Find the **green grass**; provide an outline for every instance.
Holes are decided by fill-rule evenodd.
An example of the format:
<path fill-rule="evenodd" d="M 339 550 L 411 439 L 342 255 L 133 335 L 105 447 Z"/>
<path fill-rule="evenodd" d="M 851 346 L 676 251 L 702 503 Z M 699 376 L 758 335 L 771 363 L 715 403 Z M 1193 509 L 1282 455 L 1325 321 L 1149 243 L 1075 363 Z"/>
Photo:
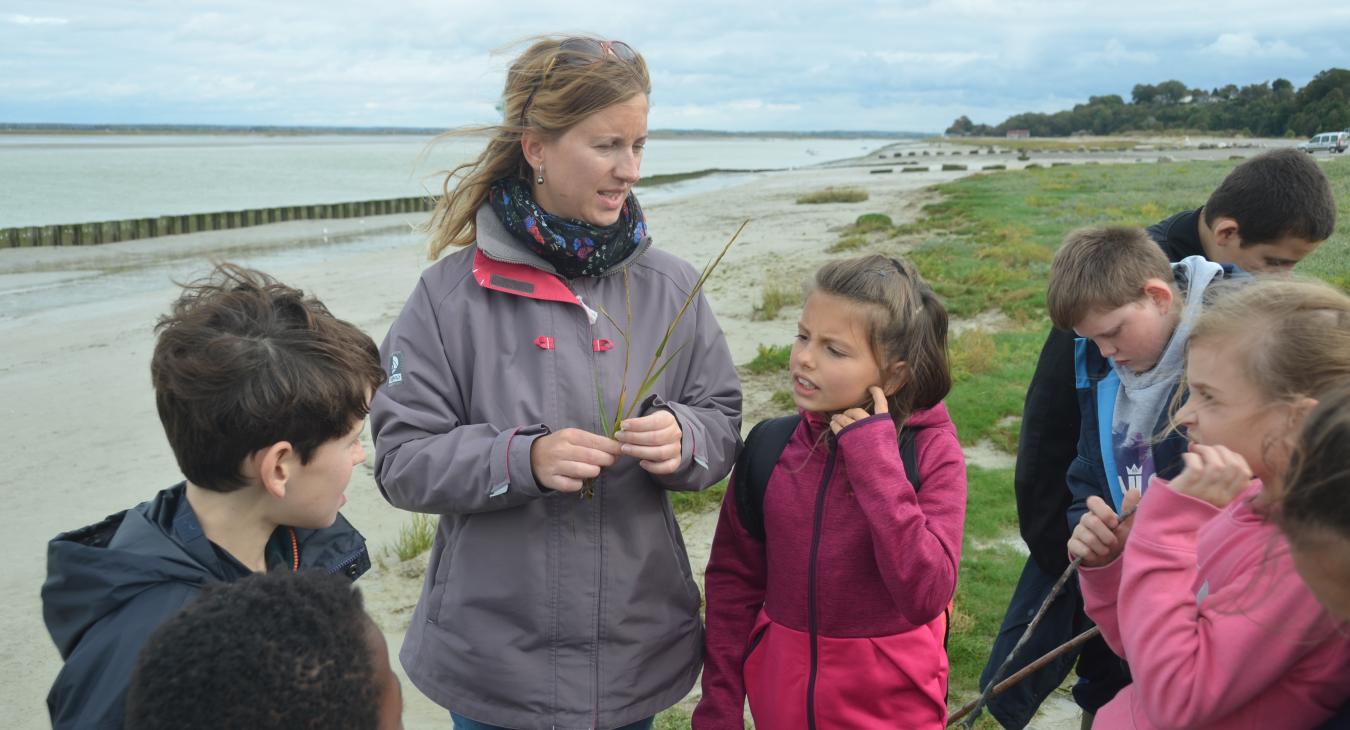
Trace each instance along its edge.
<path fill-rule="evenodd" d="M 703 512 L 717 509 L 720 505 L 725 491 L 726 480 L 724 479 L 716 484 L 704 490 L 698 491 L 670 491 L 673 508 L 676 514 Z"/>
<path fill-rule="evenodd" d="M 856 250 L 867 244 L 867 239 L 859 235 L 850 235 L 844 237 L 832 244 L 826 249 L 828 253 L 842 253 Z"/>
<path fill-rule="evenodd" d="M 1076 151 L 1082 148 L 1097 149 L 1111 151 L 1132 150 L 1139 144 L 1153 144 L 1157 150 L 1167 147 L 1181 147 L 1180 143 L 1163 144 L 1125 137 L 1109 139 L 1095 138 L 1088 139 L 1068 138 L 1048 138 L 1014 139 L 994 137 L 951 137 L 949 138 L 935 138 L 928 141 L 982 147 L 996 147 L 1004 149 L 1024 149 L 1030 151 Z"/>
<path fill-rule="evenodd" d="M 679 707 L 674 707 L 656 715 L 652 730 L 688 730 L 691 726 L 691 718 L 689 714 Z"/>
<path fill-rule="evenodd" d="M 400 527 L 398 537 L 393 545 L 388 549 L 401 561 L 406 561 L 416 557 L 430 550 L 434 541 L 437 524 L 437 518 L 432 515 L 418 513 L 413 515 L 410 523 Z"/>
<path fill-rule="evenodd" d="M 954 385 L 946 400 L 962 443 L 969 445 L 986 438 L 1007 452 L 1015 451 L 1018 433 L 1018 421 L 1014 418 L 1021 415 L 1027 387 L 1049 328 L 1038 328 L 1033 330 L 1001 332 L 991 335 L 983 335 L 985 342 L 980 342 L 980 335 L 968 333 L 954 341 L 952 348 Z"/>
<path fill-rule="evenodd" d="M 859 216 L 851 228 L 851 231 L 856 234 L 866 234 L 874 231 L 889 230 L 893 225 L 892 219 L 888 215 L 877 213 L 867 213 Z"/>
<path fill-rule="evenodd" d="M 772 283 L 766 283 L 761 294 L 761 303 L 753 308 L 751 316 L 752 321 L 764 321 L 776 319 L 783 308 L 800 305 L 803 300 L 803 294 L 800 287 L 782 286 Z"/>
<path fill-rule="evenodd" d="M 785 414 L 796 413 L 796 405 L 792 392 L 787 390 L 777 390 L 772 395 L 770 399 L 771 403 Z"/>
<path fill-rule="evenodd" d="M 752 374 L 766 374 L 779 371 L 784 371 L 788 369 L 791 352 L 791 345 L 769 345 L 759 344 L 757 348 L 757 353 L 754 359 L 742 366 Z"/>
<path fill-rule="evenodd" d="M 821 190 L 798 197 L 796 201 L 799 204 L 852 203 L 862 202 L 868 200 L 869 194 L 866 190 L 854 187 L 828 187 Z"/>

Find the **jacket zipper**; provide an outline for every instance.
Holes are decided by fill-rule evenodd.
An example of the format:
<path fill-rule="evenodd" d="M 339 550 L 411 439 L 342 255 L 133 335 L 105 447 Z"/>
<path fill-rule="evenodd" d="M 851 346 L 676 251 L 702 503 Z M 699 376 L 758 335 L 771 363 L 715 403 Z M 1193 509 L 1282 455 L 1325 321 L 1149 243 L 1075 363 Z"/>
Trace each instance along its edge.
<path fill-rule="evenodd" d="M 600 487 L 603 474 L 596 478 L 593 500 L 594 517 L 593 522 L 596 533 L 597 550 L 595 554 L 596 594 L 594 612 L 593 655 L 593 712 L 591 728 L 595 729 L 599 727 L 598 719 L 600 710 L 600 673 L 601 610 L 603 602 L 603 535 L 602 509 L 604 496 Z M 599 386 L 599 369 L 596 352 L 591 348 L 591 380 Z M 588 339 L 594 339 L 594 325 L 590 320 L 588 313 L 583 311 L 582 315 L 587 325 Z M 578 292 L 571 282 L 559 277 L 580 303 L 582 300 Z M 602 432 L 607 428 L 607 424 L 601 423 Z M 596 417 L 600 415 L 597 410 Z"/>
<path fill-rule="evenodd" d="M 818 621 L 816 599 L 817 561 L 822 528 L 825 499 L 836 458 L 835 451 L 832 444 L 817 493 L 808 572 L 808 625 L 810 641 L 810 661 L 807 691 L 807 711 L 808 727 L 812 730 L 816 729 L 814 693 L 817 679 L 818 659 Z"/>

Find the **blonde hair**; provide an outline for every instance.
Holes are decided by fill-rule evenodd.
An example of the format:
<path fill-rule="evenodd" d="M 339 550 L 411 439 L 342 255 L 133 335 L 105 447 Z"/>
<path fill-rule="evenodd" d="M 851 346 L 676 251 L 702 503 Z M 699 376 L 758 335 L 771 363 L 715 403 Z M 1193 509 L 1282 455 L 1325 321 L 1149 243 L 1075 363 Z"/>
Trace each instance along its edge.
<path fill-rule="evenodd" d="M 1242 352 L 1241 364 L 1244 374 L 1272 402 L 1292 403 L 1303 397 L 1316 398 L 1320 392 L 1350 376 L 1350 296 L 1321 281 L 1259 277 L 1256 281 L 1241 287 L 1230 284 L 1216 286 L 1216 295 L 1197 320 L 1187 344 L 1188 351 L 1200 344 L 1218 342 L 1239 344 Z"/>
<path fill-rule="evenodd" d="M 1160 248 L 1141 227 L 1084 227 L 1069 233 L 1052 261 L 1046 299 L 1050 317 L 1054 326 L 1062 330 L 1071 330 L 1082 320 L 1096 311 L 1109 311 L 1136 301 L 1144 296 L 1144 287 L 1150 279 L 1160 279 L 1172 287 L 1173 276 L 1170 262 Z"/>
<path fill-rule="evenodd" d="M 874 357 L 883 371 L 891 364 L 901 360 L 907 364 L 909 378 L 899 390 L 888 398 L 888 407 L 898 427 L 915 411 L 935 406 L 948 394 L 952 383 L 947 351 L 948 316 L 940 300 L 911 264 L 901 259 L 871 255 L 826 263 L 816 274 L 810 290 L 827 294 L 867 306 L 869 336 Z"/>
<path fill-rule="evenodd" d="M 594 113 L 636 97 L 651 95 L 650 77 L 642 56 L 634 51 L 634 60 L 622 60 L 611 52 L 603 53 L 589 62 L 580 64 L 563 62 L 562 54 L 576 55 L 559 47 L 569 38 L 584 37 L 603 42 L 593 36 L 550 36 L 538 38 L 510 64 L 501 104 L 503 118 L 500 124 L 452 131 L 441 137 L 488 133 L 491 138 L 483 151 L 473 160 L 448 170 L 428 228 L 432 233 L 428 259 L 435 260 L 449 247 L 467 246 L 477 240 L 475 213 L 486 202 L 492 182 L 511 176 L 530 177 L 532 173 L 520 146 L 526 130 L 552 141 Z"/>

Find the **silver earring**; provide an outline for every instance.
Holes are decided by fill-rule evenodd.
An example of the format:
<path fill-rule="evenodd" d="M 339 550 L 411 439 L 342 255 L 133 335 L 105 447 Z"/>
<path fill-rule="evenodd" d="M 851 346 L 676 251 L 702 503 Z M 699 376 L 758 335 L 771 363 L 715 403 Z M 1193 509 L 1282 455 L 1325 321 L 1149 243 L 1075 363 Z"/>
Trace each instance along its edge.
<path fill-rule="evenodd" d="M 544 171 L 542 165 L 538 171 L 536 179 L 536 185 L 543 185 L 545 181 L 543 173 Z"/>

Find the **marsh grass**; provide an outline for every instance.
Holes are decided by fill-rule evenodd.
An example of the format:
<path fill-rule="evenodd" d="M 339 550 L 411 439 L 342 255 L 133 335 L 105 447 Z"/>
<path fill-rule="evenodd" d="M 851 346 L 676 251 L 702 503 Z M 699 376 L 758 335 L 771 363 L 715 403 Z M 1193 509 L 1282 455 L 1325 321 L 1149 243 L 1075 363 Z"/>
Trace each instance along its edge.
<path fill-rule="evenodd" d="M 1180 143 L 1159 143 L 1126 137 L 1109 139 L 1046 138 L 1014 139 L 991 137 L 951 137 L 947 138 L 935 138 L 928 141 L 979 147 L 995 147 L 1006 150 L 1049 151 L 1077 151 L 1081 148 L 1097 149 L 1107 151 L 1117 151 L 1132 150 L 1142 144 L 1151 144 L 1155 149 L 1180 148 Z"/>
<path fill-rule="evenodd" d="M 868 240 L 864 237 L 859 235 L 852 235 L 841 238 L 826 249 L 828 253 L 842 253 L 856 250 L 866 245 Z"/>
<path fill-rule="evenodd" d="M 795 200 L 799 204 L 853 203 L 866 201 L 871 196 L 865 189 L 854 187 L 827 187 L 821 190 L 800 196 Z"/>
<path fill-rule="evenodd" d="M 859 216 L 850 228 L 852 233 L 859 234 L 864 234 L 879 231 L 887 231 L 892 228 L 893 224 L 892 220 L 888 215 L 877 213 L 868 213 Z"/>
<path fill-rule="evenodd" d="M 769 345 L 759 344 L 757 348 L 757 353 L 754 359 L 742 366 L 751 374 L 764 374 L 788 370 L 791 351 L 791 345 Z"/>
<path fill-rule="evenodd" d="M 725 492 L 726 479 L 724 479 L 702 491 L 670 491 L 673 510 L 678 514 L 696 513 L 714 510 L 720 506 Z"/>
<path fill-rule="evenodd" d="M 776 319 L 784 308 L 797 306 L 803 303 L 803 292 L 799 286 L 785 286 L 770 282 L 765 284 L 762 290 L 760 304 L 753 307 L 751 315 L 751 321 L 766 321 Z"/>
<path fill-rule="evenodd" d="M 430 550 L 433 544 L 437 525 L 437 518 L 431 514 L 415 513 L 409 523 L 400 527 L 398 537 L 388 550 L 401 561 L 411 560 Z"/>

